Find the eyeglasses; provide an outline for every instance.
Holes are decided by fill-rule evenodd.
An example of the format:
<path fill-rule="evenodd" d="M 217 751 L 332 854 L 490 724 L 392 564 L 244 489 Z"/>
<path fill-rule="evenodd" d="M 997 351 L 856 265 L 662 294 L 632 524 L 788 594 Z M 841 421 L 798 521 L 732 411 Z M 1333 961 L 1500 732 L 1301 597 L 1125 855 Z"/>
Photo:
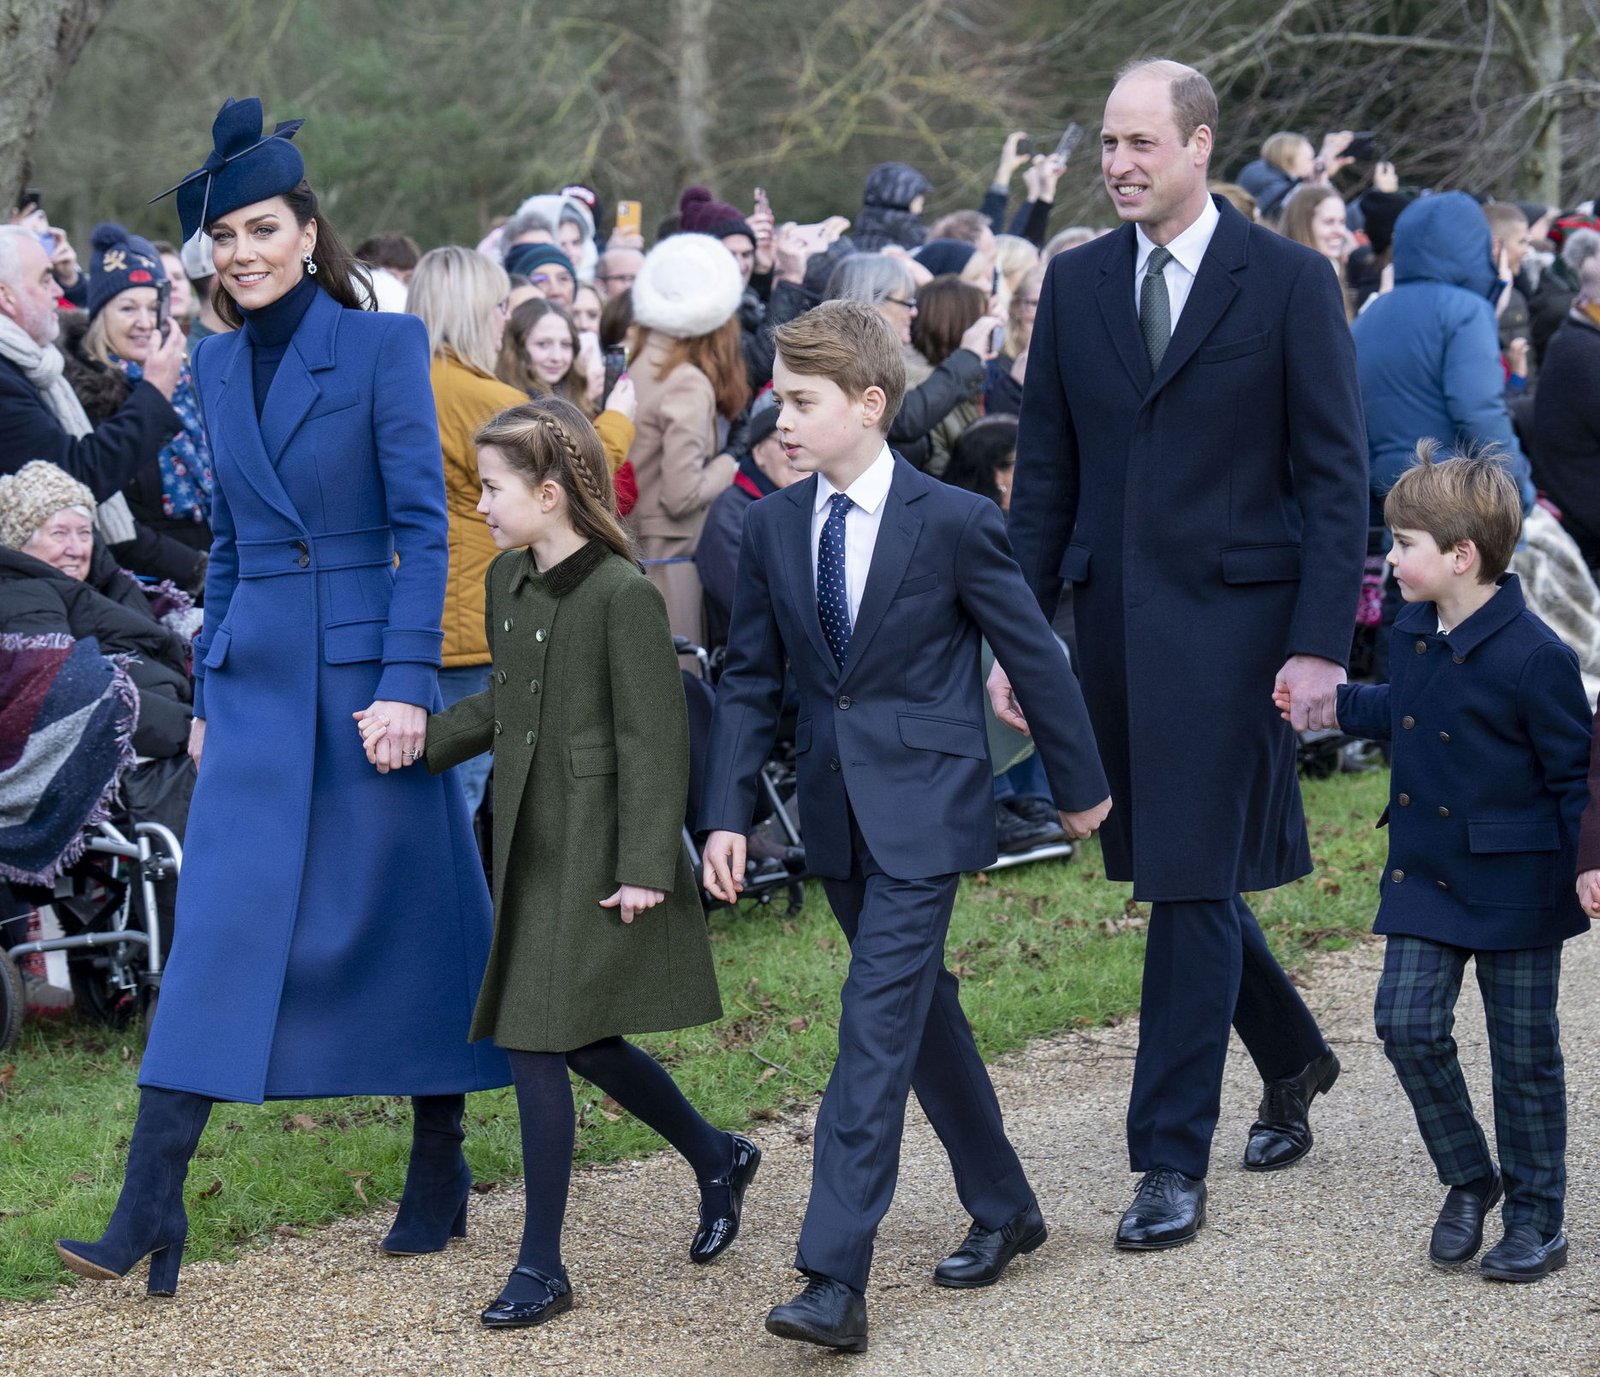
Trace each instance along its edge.
<path fill-rule="evenodd" d="M 1040 297 L 1023 297 L 1021 300 L 1022 305 L 1031 308 L 1037 308 L 1040 303 Z"/>
<path fill-rule="evenodd" d="M 884 298 L 884 301 L 896 304 L 913 311 L 917 309 L 917 299 L 914 297 L 908 300 L 890 296 Z"/>
<path fill-rule="evenodd" d="M 607 283 L 620 283 L 631 286 L 636 279 L 637 274 L 618 273 L 606 274 L 596 274 L 596 280 Z"/>

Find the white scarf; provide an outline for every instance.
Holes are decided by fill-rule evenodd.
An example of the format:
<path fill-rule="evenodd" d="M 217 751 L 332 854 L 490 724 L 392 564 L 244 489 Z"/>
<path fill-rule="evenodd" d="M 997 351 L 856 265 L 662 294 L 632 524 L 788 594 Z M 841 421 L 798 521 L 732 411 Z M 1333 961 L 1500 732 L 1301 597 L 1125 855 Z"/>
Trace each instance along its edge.
<path fill-rule="evenodd" d="M 71 385 L 64 377 L 64 357 L 55 345 L 39 345 L 11 318 L 0 315 L 0 355 L 21 369 L 29 382 L 37 389 L 62 428 L 76 439 L 92 434 L 93 427 Z M 137 533 L 132 515 L 124 496 L 119 492 L 98 505 L 98 524 L 108 544 L 117 544 L 133 539 Z"/>

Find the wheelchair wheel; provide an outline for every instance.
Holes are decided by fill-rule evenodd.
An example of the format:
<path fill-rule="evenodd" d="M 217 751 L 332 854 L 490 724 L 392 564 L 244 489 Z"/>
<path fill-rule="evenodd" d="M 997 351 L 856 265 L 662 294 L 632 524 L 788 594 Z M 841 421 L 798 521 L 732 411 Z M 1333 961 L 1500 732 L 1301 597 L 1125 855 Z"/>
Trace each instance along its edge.
<path fill-rule="evenodd" d="M 21 973 L 8 954 L 0 950 L 0 1051 L 8 1048 L 14 1043 L 19 1033 L 25 1010 L 25 991 Z"/>
<path fill-rule="evenodd" d="M 115 1029 L 125 1029 L 139 1012 L 140 1004 L 137 989 L 123 989 L 115 979 L 116 966 L 104 949 L 98 949 L 69 959 L 69 970 L 76 1011 L 82 1017 Z"/>

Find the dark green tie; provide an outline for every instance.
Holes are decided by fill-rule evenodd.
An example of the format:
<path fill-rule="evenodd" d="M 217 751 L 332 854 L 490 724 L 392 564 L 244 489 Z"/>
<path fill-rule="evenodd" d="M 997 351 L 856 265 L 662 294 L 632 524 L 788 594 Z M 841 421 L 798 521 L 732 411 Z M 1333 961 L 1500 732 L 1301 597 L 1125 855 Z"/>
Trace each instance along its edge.
<path fill-rule="evenodd" d="M 1167 285 L 1163 275 L 1165 267 L 1173 260 L 1173 255 L 1165 247 L 1156 246 L 1150 254 L 1140 296 L 1140 327 L 1153 372 L 1158 372 L 1171 337 L 1171 308 Z"/>

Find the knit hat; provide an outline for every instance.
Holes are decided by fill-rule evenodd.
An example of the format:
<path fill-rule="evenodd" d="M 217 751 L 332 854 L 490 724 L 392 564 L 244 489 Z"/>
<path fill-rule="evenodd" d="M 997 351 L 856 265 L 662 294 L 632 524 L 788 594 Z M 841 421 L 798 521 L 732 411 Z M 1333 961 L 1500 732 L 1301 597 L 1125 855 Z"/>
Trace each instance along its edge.
<path fill-rule="evenodd" d="M 680 233 L 658 243 L 646 256 L 631 290 L 635 323 L 673 338 L 691 338 L 709 334 L 724 324 L 737 311 L 743 292 L 742 276 L 731 252 L 717 239 L 699 233 Z"/>
<path fill-rule="evenodd" d="M 211 221 L 246 206 L 287 193 L 304 181 L 304 163 L 301 154 L 290 141 L 305 121 L 280 122 L 270 133 L 263 133 L 263 108 L 259 97 L 240 100 L 229 98 L 217 112 L 212 128 L 213 148 L 200 168 L 152 200 L 176 193 L 184 242 L 192 238 Z"/>
<path fill-rule="evenodd" d="M 551 265 L 559 266 L 576 278 L 571 261 L 558 247 L 547 243 L 523 243 L 511 246 L 505 253 L 504 266 L 507 273 L 516 273 L 529 276 L 540 267 Z"/>
<path fill-rule="evenodd" d="M 87 308 L 91 321 L 117 294 L 134 287 L 154 287 L 168 279 L 159 254 L 150 242 L 129 232 L 121 225 L 107 222 L 96 226 L 91 235 Z"/>
<path fill-rule="evenodd" d="M 22 549 L 40 527 L 58 512 L 69 507 L 80 508 L 93 519 L 97 504 L 90 489 L 58 467 L 45 461 L 35 460 L 25 464 L 13 475 L 0 475 L 0 545 L 17 550 Z"/>
<path fill-rule="evenodd" d="M 945 238 L 930 240 L 919 248 L 914 255 L 916 261 L 936 277 L 947 275 L 960 275 L 976 251 L 974 246 L 964 241 Z"/>
<path fill-rule="evenodd" d="M 742 235 L 748 238 L 753 246 L 756 242 L 756 235 L 740 211 L 732 205 L 716 201 L 708 189 L 698 186 L 690 186 L 684 190 L 680 199 L 680 232 L 705 234 L 718 239 L 733 235 Z"/>
<path fill-rule="evenodd" d="M 1363 227 L 1374 252 L 1380 254 L 1392 246 L 1395 225 L 1401 213 L 1415 198 L 1406 192 L 1386 192 L 1373 190 L 1366 193 L 1359 199 L 1363 220 Z"/>

